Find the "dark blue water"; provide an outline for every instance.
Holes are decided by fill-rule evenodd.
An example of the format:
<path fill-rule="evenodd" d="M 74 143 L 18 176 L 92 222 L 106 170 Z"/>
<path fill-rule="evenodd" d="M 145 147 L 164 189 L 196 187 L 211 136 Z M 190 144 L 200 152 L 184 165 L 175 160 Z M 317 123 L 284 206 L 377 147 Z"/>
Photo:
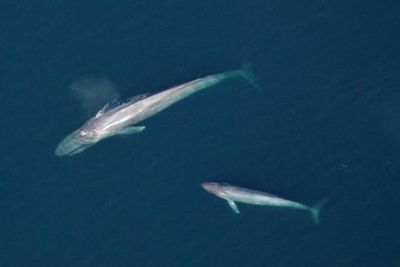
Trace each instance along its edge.
<path fill-rule="evenodd" d="M 400 266 L 399 216 L 400 164 L 400 4 L 396 1 L 312 1 L 24 1 L 2 2 L 0 12 L 0 91 L 1 107 L 0 220 L 0 266 Z M 155 92 L 205 75 L 234 69 L 247 62 L 252 63 L 262 89 L 256 90 L 240 79 L 231 80 L 197 94 L 144 122 L 148 129 L 138 135 L 111 138 L 74 157 L 58 158 L 53 155 L 57 143 L 87 119 L 69 91 L 71 83 L 87 76 L 111 79 L 119 88 L 123 98 L 146 92 Z M 312 205 L 325 196 L 330 200 L 322 210 L 320 226 L 314 225 L 308 213 L 300 211 L 239 205 L 242 214 L 236 216 L 225 202 L 205 192 L 199 184 L 206 180 L 225 182 L 263 191 Z"/>

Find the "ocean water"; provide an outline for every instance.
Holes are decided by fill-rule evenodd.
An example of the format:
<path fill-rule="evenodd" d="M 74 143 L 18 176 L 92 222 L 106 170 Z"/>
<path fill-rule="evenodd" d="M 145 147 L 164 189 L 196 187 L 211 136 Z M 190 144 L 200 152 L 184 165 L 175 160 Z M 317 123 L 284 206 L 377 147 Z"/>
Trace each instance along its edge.
<path fill-rule="evenodd" d="M 400 5 L 398 1 L 236 1 L 99 1 L 3 1 L 0 10 L 1 159 L 0 172 L 0 266 L 301 266 L 400 266 L 399 216 L 400 164 Z M 122 99 L 147 92 L 156 92 L 199 77 L 238 68 L 245 63 L 251 63 L 262 89 L 258 90 L 241 79 L 233 79 L 198 93 L 144 122 L 148 129 L 138 135 L 110 138 L 69 159 L 56 157 L 53 152 L 59 141 L 90 117 L 84 103 L 71 96 L 72 84 L 86 78 L 113 81 Z M 311 205 L 326 196 L 329 200 L 321 212 L 321 223 L 315 226 L 306 212 L 238 204 L 242 214 L 234 214 L 226 202 L 204 191 L 199 184 L 204 181 L 225 182 L 270 193 Z"/>

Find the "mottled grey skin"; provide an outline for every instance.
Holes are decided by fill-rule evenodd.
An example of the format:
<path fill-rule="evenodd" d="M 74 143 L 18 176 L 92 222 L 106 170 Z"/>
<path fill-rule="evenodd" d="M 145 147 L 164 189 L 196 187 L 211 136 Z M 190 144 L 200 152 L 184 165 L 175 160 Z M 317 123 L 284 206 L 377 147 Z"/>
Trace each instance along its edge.
<path fill-rule="evenodd" d="M 235 203 L 237 202 L 255 205 L 261 205 L 279 207 L 283 207 L 307 210 L 310 212 L 313 219 L 316 224 L 319 220 L 319 211 L 325 201 L 319 202 L 315 207 L 310 207 L 300 203 L 288 200 L 266 193 L 262 192 L 239 187 L 225 183 L 205 182 L 201 184 L 204 189 L 210 193 L 228 201 L 228 203 L 235 213 L 240 213 Z"/>
<path fill-rule="evenodd" d="M 136 126 L 136 124 L 150 117 L 167 108 L 177 102 L 201 90 L 214 85 L 228 78 L 237 76 L 241 76 L 252 82 L 252 76 L 247 67 L 237 70 L 208 76 L 180 85 L 174 87 L 147 97 L 139 96 L 139 100 L 135 98 L 111 109 L 104 108 L 94 117 L 90 119 L 81 127 L 73 132 L 62 140 L 55 151 L 55 155 L 60 156 L 70 156 L 81 152 L 100 141 L 111 136 L 122 134 L 132 134 L 144 130 L 145 126 Z"/>

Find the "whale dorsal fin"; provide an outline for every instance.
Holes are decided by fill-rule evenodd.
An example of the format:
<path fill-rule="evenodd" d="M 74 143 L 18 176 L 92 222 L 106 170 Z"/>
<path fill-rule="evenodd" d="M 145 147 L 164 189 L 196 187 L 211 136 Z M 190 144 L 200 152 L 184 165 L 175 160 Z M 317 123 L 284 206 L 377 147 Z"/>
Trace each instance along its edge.
<path fill-rule="evenodd" d="M 240 212 L 235 202 L 231 200 L 227 200 L 227 201 L 229 205 L 235 213 L 240 213 Z"/>
<path fill-rule="evenodd" d="M 95 117 L 96 118 L 98 118 L 104 114 L 104 112 L 105 112 L 110 108 L 108 107 L 110 106 L 108 102 L 100 111 L 98 111 Z"/>

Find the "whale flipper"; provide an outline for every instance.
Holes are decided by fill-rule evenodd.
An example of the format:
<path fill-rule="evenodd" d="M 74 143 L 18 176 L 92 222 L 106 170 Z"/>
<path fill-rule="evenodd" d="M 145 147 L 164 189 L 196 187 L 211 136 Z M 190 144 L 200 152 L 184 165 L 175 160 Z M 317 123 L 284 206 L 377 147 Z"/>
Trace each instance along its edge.
<path fill-rule="evenodd" d="M 111 132 L 110 135 L 110 136 L 121 135 L 128 135 L 136 133 L 143 131 L 146 127 L 144 126 L 134 126 L 130 127 L 124 128 L 123 129 Z"/>
<path fill-rule="evenodd" d="M 128 127 L 121 130 L 119 134 L 127 135 L 137 133 L 142 131 L 147 127 L 143 126 L 131 126 L 133 127 Z"/>
<path fill-rule="evenodd" d="M 239 214 L 240 212 L 235 202 L 231 200 L 227 200 L 227 201 L 229 205 L 232 209 L 234 212 Z"/>
<path fill-rule="evenodd" d="M 109 103 L 108 103 L 99 111 L 98 111 L 95 117 L 96 118 L 97 118 L 101 117 L 104 113 L 105 112 L 109 109 Z"/>

